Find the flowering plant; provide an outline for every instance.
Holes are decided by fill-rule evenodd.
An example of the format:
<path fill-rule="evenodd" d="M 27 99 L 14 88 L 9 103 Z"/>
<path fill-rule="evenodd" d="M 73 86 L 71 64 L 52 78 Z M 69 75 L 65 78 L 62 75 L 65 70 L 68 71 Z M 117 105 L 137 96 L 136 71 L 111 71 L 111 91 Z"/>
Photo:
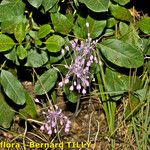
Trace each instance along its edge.
<path fill-rule="evenodd" d="M 65 59 L 65 52 L 68 52 L 70 55 L 71 60 L 71 64 L 69 66 L 66 61 L 64 62 L 66 62 L 65 66 L 68 70 L 67 74 L 65 76 L 64 80 L 59 83 L 59 86 L 63 87 L 63 84 L 68 84 L 70 80 L 71 81 L 69 90 L 70 89 L 71 91 L 76 90 L 79 92 L 77 93 L 82 93 L 84 96 L 87 92 L 87 89 L 90 85 L 90 81 L 93 80 L 94 82 L 94 74 L 91 73 L 91 67 L 94 62 L 97 63 L 98 63 L 98 61 L 96 53 L 96 42 L 91 40 L 90 35 L 90 33 L 87 33 L 88 36 L 86 40 L 84 41 L 80 41 L 77 39 L 71 40 L 69 44 L 71 45 L 66 45 L 64 50 L 63 48 L 61 51 L 64 58 Z M 86 25 L 87 29 L 89 27 L 89 23 L 87 21 Z M 73 57 L 72 55 L 70 51 L 73 51 Z"/>
<path fill-rule="evenodd" d="M 79 104 L 81 96 L 91 99 L 94 94 L 99 97 L 96 99 L 102 104 L 106 119 L 109 131 L 109 137 L 112 137 L 112 147 L 114 148 L 114 142 L 116 130 L 115 127 L 117 106 L 124 103 L 123 114 L 124 122 L 130 120 L 134 129 L 135 136 L 135 140 L 137 144 L 137 149 L 145 149 L 148 141 L 149 119 L 149 106 L 150 92 L 149 88 L 150 62 L 150 41 L 149 37 L 150 33 L 150 21 L 149 12 L 145 15 L 136 10 L 136 4 L 140 1 L 120 0 L 50 0 L 28 0 L 24 1 L 18 0 L 1 0 L 0 5 L 0 127 L 10 129 L 13 122 L 18 114 L 20 119 L 27 121 L 34 121 L 39 123 L 38 118 L 38 104 L 34 100 L 36 96 L 42 98 L 42 105 L 48 109 L 44 112 L 45 119 L 42 122 L 41 130 L 46 131 L 49 135 L 54 134 L 59 132 L 61 126 L 67 134 L 71 125 L 70 121 L 56 105 L 58 96 L 57 92 L 60 90 L 67 101 Z M 141 143 L 146 144 L 141 148 Z M 26 129 L 23 136 L 25 138 Z M 134 115 L 138 115 L 137 119 Z"/>

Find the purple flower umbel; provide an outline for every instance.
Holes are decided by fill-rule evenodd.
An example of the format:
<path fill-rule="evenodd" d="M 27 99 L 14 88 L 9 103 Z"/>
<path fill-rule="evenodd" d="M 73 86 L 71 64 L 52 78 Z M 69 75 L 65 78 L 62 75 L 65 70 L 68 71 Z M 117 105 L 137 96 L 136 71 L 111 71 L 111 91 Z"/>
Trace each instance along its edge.
<path fill-rule="evenodd" d="M 68 133 L 70 129 L 71 121 L 63 114 L 61 109 L 58 108 L 58 106 L 55 106 L 55 111 L 53 111 L 49 109 L 48 108 L 47 112 L 44 112 L 46 119 L 45 117 L 45 121 L 44 125 L 42 125 L 40 129 L 43 131 L 44 130 L 46 130 L 48 133 L 49 134 L 51 135 L 53 133 L 57 133 L 58 131 L 58 125 L 62 126 L 64 129 L 66 133 Z"/>
<path fill-rule="evenodd" d="M 90 81 L 93 77 L 91 73 L 90 72 L 91 65 L 95 62 L 97 62 L 97 59 L 95 49 L 95 45 L 91 38 L 90 39 L 90 35 L 88 32 L 88 36 L 86 40 L 84 41 L 80 41 L 77 39 L 70 41 L 69 47 L 68 45 L 63 49 L 63 53 L 64 55 L 64 50 L 67 52 L 67 50 L 70 54 L 71 59 L 72 58 L 71 64 L 69 65 L 65 65 L 68 70 L 68 72 L 65 77 L 63 81 L 58 84 L 62 86 L 65 84 L 71 83 L 69 79 L 72 78 L 73 80 L 73 81 L 70 86 L 70 90 L 73 91 L 74 89 L 78 91 L 78 93 L 82 93 L 84 96 L 87 92 L 87 87 L 89 87 L 90 83 Z M 73 55 L 72 56 L 70 52 L 71 50 L 73 51 Z M 86 26 L 89 27 L 89 23 L 87 23 Z"/>

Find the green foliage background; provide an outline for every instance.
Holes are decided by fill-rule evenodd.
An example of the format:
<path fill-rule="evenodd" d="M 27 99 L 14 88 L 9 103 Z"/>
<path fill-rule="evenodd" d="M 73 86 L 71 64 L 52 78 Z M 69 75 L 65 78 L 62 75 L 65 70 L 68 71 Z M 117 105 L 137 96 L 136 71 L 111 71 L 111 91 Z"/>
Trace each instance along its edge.
<path fill-rule="evenodd" d="M 108 92 L 107 100 L 113 100 L 115 104 L 125 95 L 129 96 L 131 105 L 127 105 L 125 113 L 125 118 L 127 119 L 132 116 L 132 111 L 134 110 L 138 111 L 140 106 L 144 104 L 150 96 L 149 83 L 150 63 L 149 59 L 150 51 L 150 38 L 146 35 L 150 35 L 150 16 L 136 16 L 129 11 L 129 7 L 133 7 L 130 0 L 46 0 L 2 0 L 0 3 L 0 71 L 0 102 L 0 125 L 5 128 L 9 128 L 16 112 L 20 112 L 25 117 L 30 118 L 36 118 L 35 102 L 31 96 L 27 94 L 20 82 L 18 73 L 20 68 L 25 71 L 35 69 L 44 70 L 39 75 L 35 82 L 35 93 L 38 95 L 42 95 L 50 91 L 52 93 L 60 80 L 59 75 L 60 73 L 65 74 L 65 70 L 61 65 L 57 67 L 58 64 L 64 64 L 61 54 L 61 48 L 67 44 L 69 40 L 76 38 L 82 40 L 86 39 L 88 31 L 93 40 L 100 39 L 96 46 L 99 56 L 103 63 L 103 68 L 94 71 L 95 75 L 99 75 L 102 80 L 98 79 L 99 88 L 102 83 L 104 92 Z M 66 89 L 69 101 L 76 102 L 77 96 Z M 111 113 L 113 119 L 115 111 L 115 105 L 110 110 L 104 105 L 105 112 Z M 108 124 L 111 122 L 111 118 L 108 118 L 109 114 L 106 113 Z M 86 28 L 86 22 L 89 22 L 89 32 Z M 8 102 L 13 102 L 17 107 L 19 109 L 15 109 L 12 104 Z M 3 118 L 4 114 L 7 114 L 5 118 Z M 44 92 L 41 82 L 45 89 Z M 9 110 L 9 116 L 7 112 L 5 112 Z M 103 102 L 103 97 L 100 96 Z"/>

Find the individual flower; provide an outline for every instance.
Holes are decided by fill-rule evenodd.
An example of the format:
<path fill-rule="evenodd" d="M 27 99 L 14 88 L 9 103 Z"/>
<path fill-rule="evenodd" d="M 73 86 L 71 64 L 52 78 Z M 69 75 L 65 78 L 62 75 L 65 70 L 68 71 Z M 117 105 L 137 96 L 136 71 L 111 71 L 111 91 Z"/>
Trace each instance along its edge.
<path fill-rule="evenodd" d="M 85 93 L 86 95 L 86 90 L 84 88 L 82 91 L 83 96 Z"/>
<path fill-rule="evenodd" d="M 74 88 L 73 84 L 71 87 L 70 85 L 70 89 L 72 92 Z"/>
<path fill-rule="evenodd" d="M 81 85 L 79 83 L 76 88 L 76 89 L 80 91 L 81 89 Z"/>
<path fill-rule="evenodd" d="M 63 82 L 59 82 L 58 86 L 59 84 L 59 87 L 61 87 L 63 86 Z"/>
<path fill-rule="evenodd" d="M 33 100 L 37 103 L 40 103 L 40 100 L 37 98 L 36 98 Z"/>
<path fill-rule="evenodd" d="M 69 83 L 69 78 L 65 78 L 65 84 Z"/>
<path fill-rule="evenodd" d="M 89 28 L 89 24 L 90 23 L 86 22 L 86 27 Z"/>

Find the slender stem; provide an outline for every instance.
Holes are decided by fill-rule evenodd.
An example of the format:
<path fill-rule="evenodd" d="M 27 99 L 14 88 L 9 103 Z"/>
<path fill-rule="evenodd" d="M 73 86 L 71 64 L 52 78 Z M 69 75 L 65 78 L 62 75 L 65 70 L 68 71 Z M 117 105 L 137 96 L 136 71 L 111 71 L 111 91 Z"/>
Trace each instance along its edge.
<path fill-rule="evenodd" d="M 107 101 L 105 95 L 103 94 L 100 95 L 103 105 L 103 109 L 104 109 L 107 120 L 108 125 L 109 123 L 109 116 L 108 107 L 106 101 Z M 97 76 L 98 84 L 100 93 L 104 93 L 104 91 L 101 78 L 100 75 L 100 73 L 98 73 Z"/>
<path fill-rule="evenodd" d="M 74 117 L 77 117 L 78 115 L 79 108 L 80 102 L 80 96 L 78 96 L 78 98 L 76 108 Z"/>
<path fill-rule="evenodd" d="M 0 70 L 2 70 L 2 69 L 5 65 L 6 61 L 3 61 L 5 62 L 1 65 Z"/>
<path fill-rule="evenodd" d="M 109 97 L 108 93 L 106 94 L 102 94 L 101 97 L 103 104 L 104 109 L 106 116 L 107 122 L 109 129 L 110 135 L 113 136 L 114 134 L 114 127 L 115 117 L 116 103 L 114 102 L 108 101 Z M 105 89 L 107 91 L 105 79 L 105 76 L 102 64 L 100 61 L 101 61 L 100 53 L 97 49 L 97 54 L 99 62 L 100 70 L 100 71 L 97 76 L 99 86 L 99 90 L 101 93 L 105 93 Z M 114 142 L 113 140 L 112 145 L 114 148 Z"/>
<path fill-rule="evenodd" d="M 40 79 L 39 78 L 38 74 L 36 72 L 34 68 L 33 70 L 37 77 L 40 83 L 42 88 L 45 93 L 47 99 L 49 103 L 50 107 L 52 110 L 53 111 L 55 111 L 55 109 L 52 103 L 52 102 L 49 97 L 46 91 L 45 92 L 45 88 L 42 83 Z"/>

